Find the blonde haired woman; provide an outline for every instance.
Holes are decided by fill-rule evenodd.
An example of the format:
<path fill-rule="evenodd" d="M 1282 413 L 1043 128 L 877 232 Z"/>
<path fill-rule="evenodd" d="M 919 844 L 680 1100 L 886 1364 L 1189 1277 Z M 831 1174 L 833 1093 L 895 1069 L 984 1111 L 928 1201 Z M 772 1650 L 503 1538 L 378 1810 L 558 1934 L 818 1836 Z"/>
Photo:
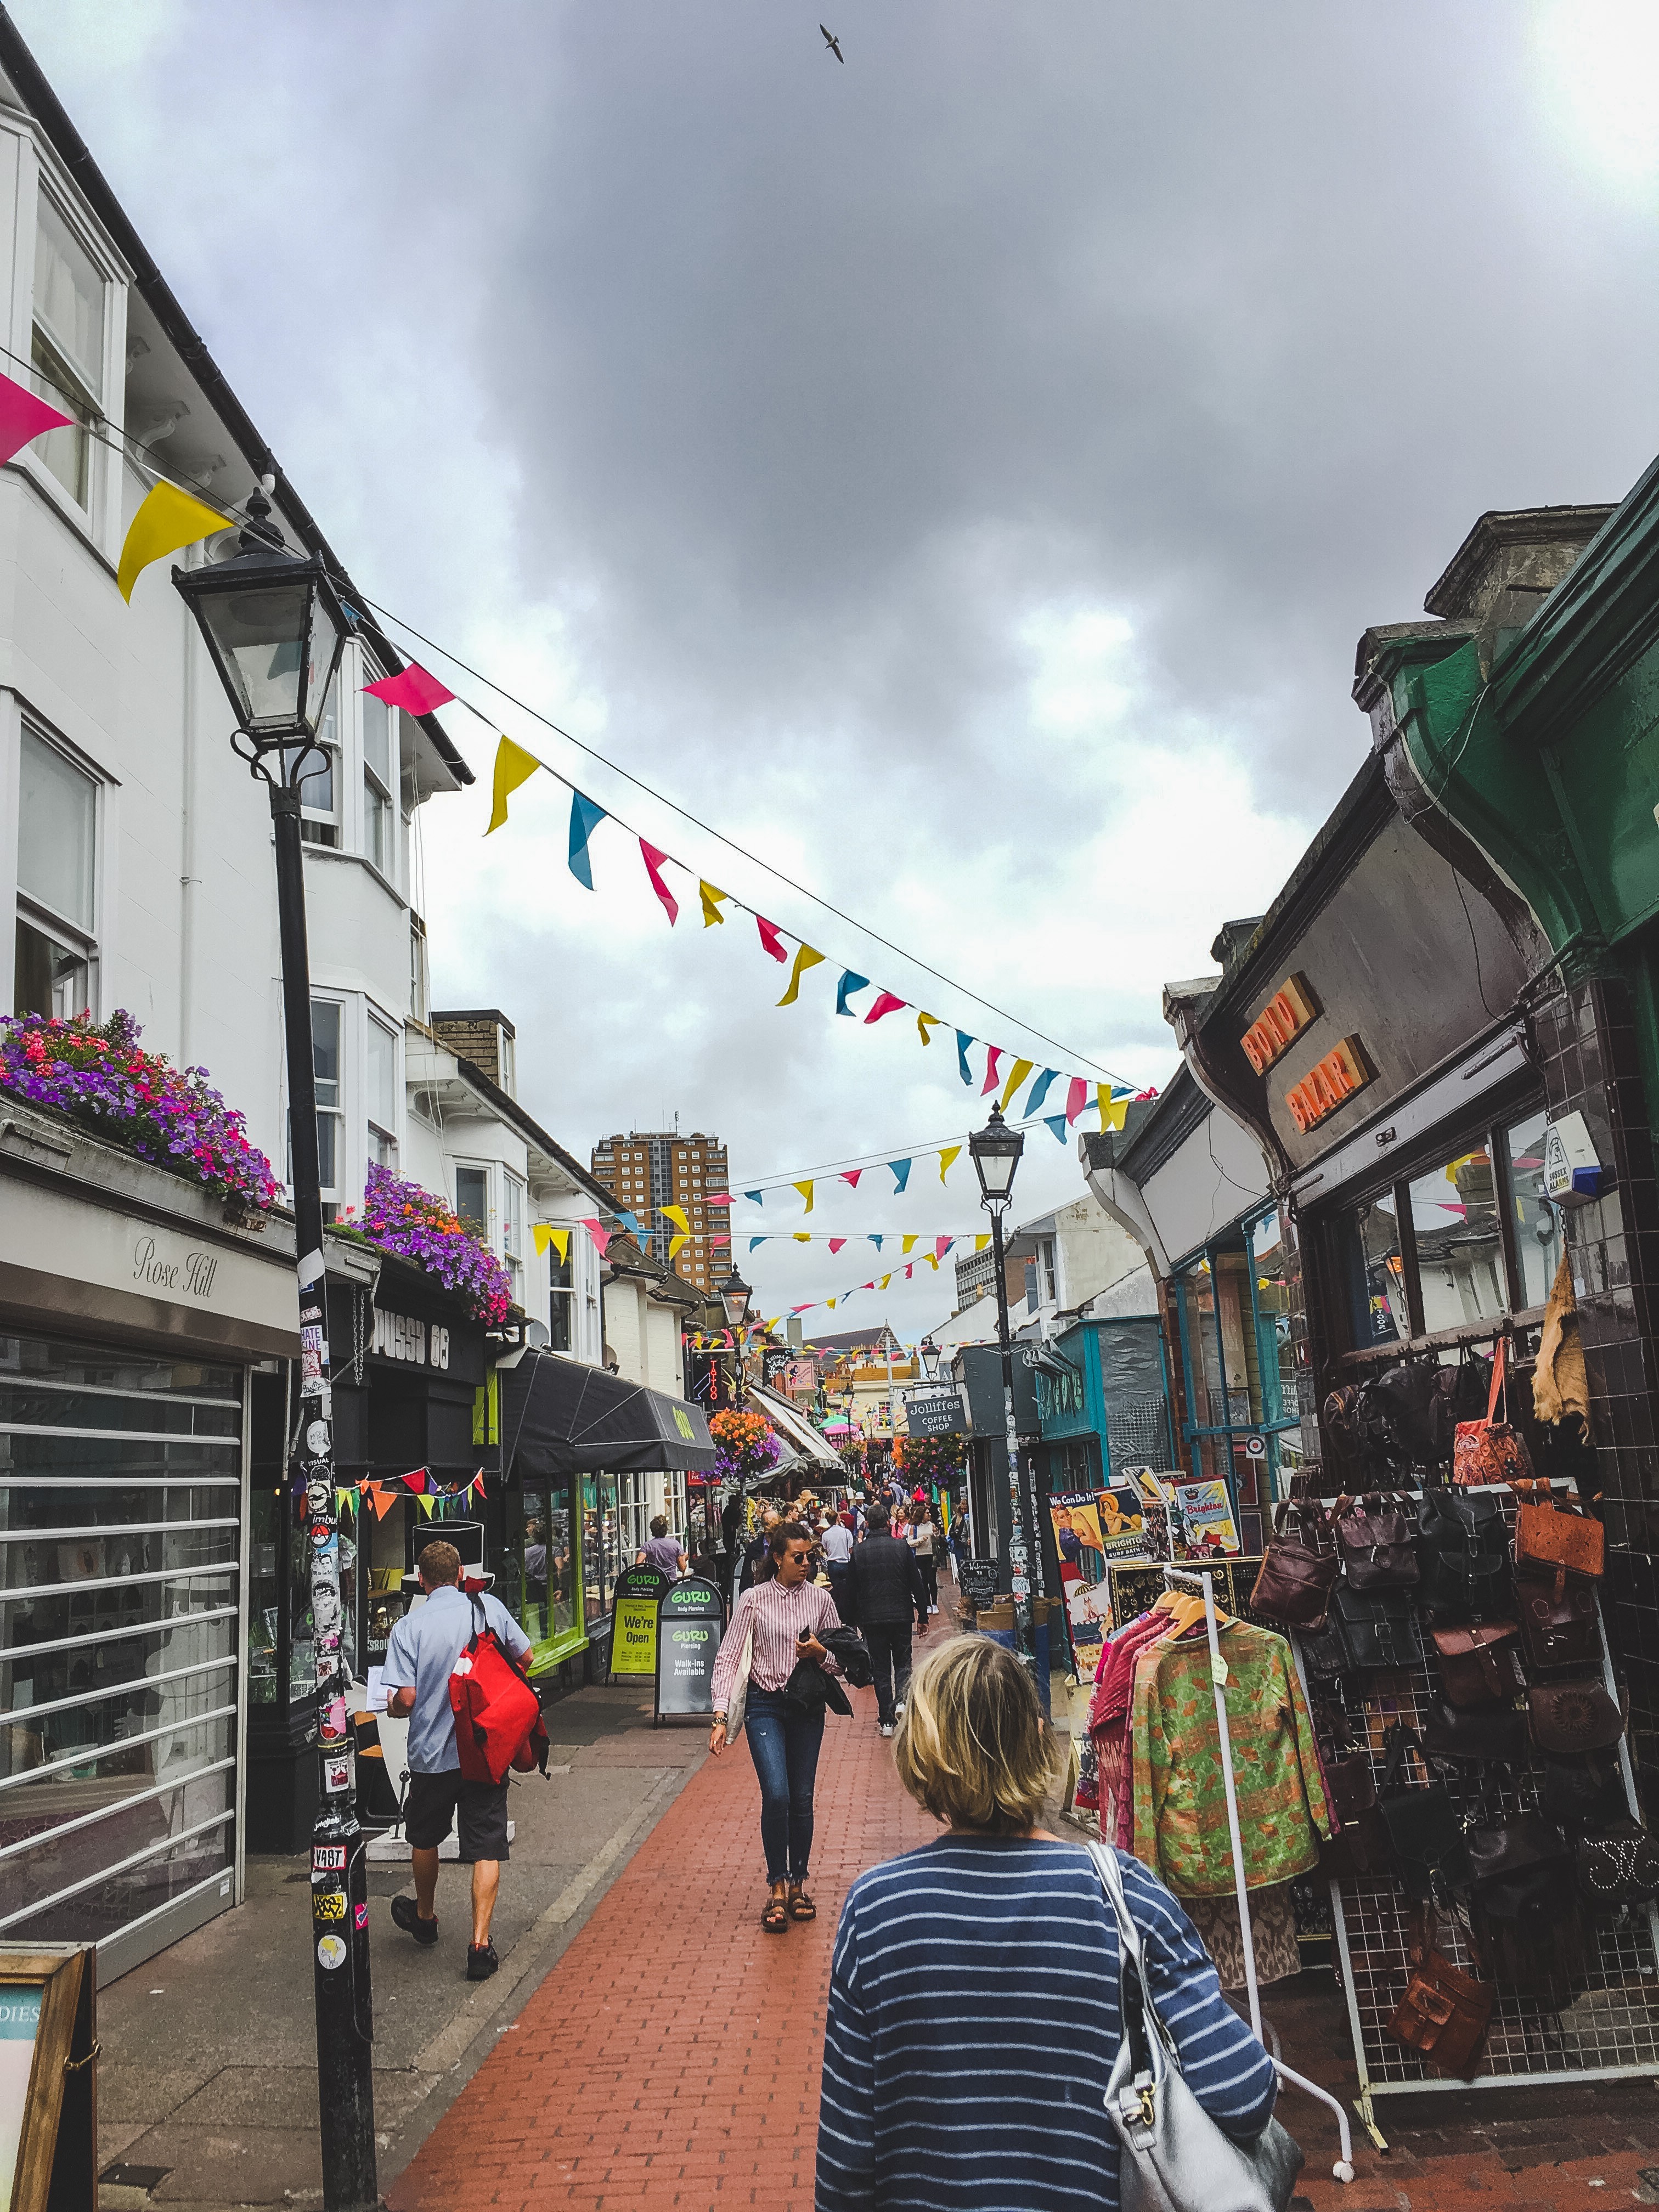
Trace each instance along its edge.
<path fill-rule="evenodd" d="M 894 1750 L 904 1788 L 947 1829 L 938 1840 L 862 1875 L 848 1894 L 836 1941 L 827 2010 L 815 2212 L 857 2212 L 899 2204 L 914 2212 L 1073 2212 L 1119 2206 L 1119 2145 L 1103 2099 L 1121 2038 L 1117 1925 L 1090 1856 L 1040 1826 L 1058 1760 L 1030 1677 L 1013 1655 L 986 1638 L 963 1636 L 929 1654 L 915 1674 Z M 1146 1868 L 1120 1854 L 1124 1888 L 1142 1941 L 1150 1996 L 1176 2040 L 1182 2075 L 1204 2108 L 1241 2143 L 1258 2135 L 1272 2112 L 1277 2081 L 1264 2050 L 1223 1998 L 1214 1968 L 1180 1905 Z"/>

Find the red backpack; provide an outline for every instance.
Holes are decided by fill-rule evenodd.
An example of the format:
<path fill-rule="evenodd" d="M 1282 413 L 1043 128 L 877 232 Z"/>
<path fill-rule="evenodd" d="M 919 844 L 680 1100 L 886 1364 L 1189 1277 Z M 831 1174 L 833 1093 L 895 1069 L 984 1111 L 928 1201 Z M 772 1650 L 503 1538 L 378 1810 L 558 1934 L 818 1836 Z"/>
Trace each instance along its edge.
<path fill-rule="evenodd" d="M 460 1770 L 463 1778 L 500 1785 L 510 1768 L 526 1772 L 538 1765 L 545 1777 L 550 1747 L 536 1692 L 489 1625 L 479 1595 L 470 1591 L 477 1625 L 468 1644 L 458 1657 L 448 1683 Z"/>

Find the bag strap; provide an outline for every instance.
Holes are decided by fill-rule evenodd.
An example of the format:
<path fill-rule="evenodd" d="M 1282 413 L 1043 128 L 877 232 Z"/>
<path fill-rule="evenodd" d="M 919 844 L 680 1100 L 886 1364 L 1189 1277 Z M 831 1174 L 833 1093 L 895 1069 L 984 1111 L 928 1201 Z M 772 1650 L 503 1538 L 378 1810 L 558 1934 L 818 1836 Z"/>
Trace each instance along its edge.
<path fill-rule="evenodd" d="M 490 1632 L 481 1593 L 476 1592 L 468 1593 L 475 1620 L 475 1628 L 467 1647 L 469 1656 L 475 1654 L 482 1637 Z"/>
<path fill-rule="evenodd" d="M 1492 1424 L 1501 1393 L 1503 1396 L 1505 1424 L 1507 1421 L 1506 1365 L 1507 1338 L 1500 1335 L 1496 1341 L 1492 1381 L 1484 1425 L 1490 1427 Z"/>
<path fill-rule="evenodd" d="M 1426 1776 L 1428 1772 L 1428 1763 L 1417 1732 L 1395 1721 L 1390 1727 L 1384 1739 L 1386 1758 L 1381 1786 L 1385 1792 L 1400 1783 L 1404 1765 L 1412 1750 L 1415 1750 Z"/>

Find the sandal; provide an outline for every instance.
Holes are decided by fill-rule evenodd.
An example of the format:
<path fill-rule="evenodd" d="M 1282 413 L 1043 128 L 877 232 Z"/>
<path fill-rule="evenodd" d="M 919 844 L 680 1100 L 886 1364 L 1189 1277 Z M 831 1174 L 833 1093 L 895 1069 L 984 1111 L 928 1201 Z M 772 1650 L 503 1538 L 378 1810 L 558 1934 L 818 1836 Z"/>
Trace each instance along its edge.
<path fill-rule="evenodd" d="M 787 1932 L 788 1915 L 785 1902 L 782 1899 L 771 1898 L 763 1914 L 761 1924 L 764 1931 L 769 1933 Z"/>
<path fill-rule="evenodd" d="M 804 1887 L 797 1886 L 792 1889 L 788 1901 L 787 1910 L 789 1917 L 798 1922 L 811 1922 L 816 1918 L 816 1905 L 805 1893 Z"/>

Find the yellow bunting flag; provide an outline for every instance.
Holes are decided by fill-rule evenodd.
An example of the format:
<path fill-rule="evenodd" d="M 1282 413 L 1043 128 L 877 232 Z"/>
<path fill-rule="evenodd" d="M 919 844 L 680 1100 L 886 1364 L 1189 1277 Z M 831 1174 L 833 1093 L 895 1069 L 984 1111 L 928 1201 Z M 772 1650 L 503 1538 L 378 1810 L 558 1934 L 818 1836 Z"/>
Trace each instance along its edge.
<path fill-rule="evenodd" d="M 129 605 L 138 574 L 152 562 L 228 527 L 230 519 L 170 483 L 155 483 L 137 510 L 126 536 L 118 567 L 118 587 Z"/>
<path fill-rule="evenodd" d="M 1006 1112 L 1012 1099 L 1036 1065 L 1032 1060 L 1017 1059 L 1007 1078 L 999 1104 L 1000 1109 Z"/>
<path fill-rule="evenodd" d="M 944 1185 L 949 1168 L 959 1155 L 963 1147 L 958 1145 L 943 1149 L 940 1154 L 939 1180 Z"/>
<path fill-rule="evenodd" d="M 908 1255 L 920 1240 L 917 1235 L 910 1235 L 903 1237 L 902 1243 L 902 1254 Z"/>
<path fill-rule="evenodd" d="M 814 1197 L 814 1183 L 812 1179 L 796 1182 L 793 1185 L 802 1195 L 805 1202 L 804 1210 L 807 1214 L 813 1211 Z"/>
<path fill-rule="evenodd" d="M 892 1279 L 890 1273 L 881 1278 L 878 1287 L 884 1291 Z"/>
<path fill-rule="evenodd" d="M 793 1241 L 809 1243 L 812 1240 L 811 1232 L 799 1231 L 793 1233 Z"/>
<path fill-rule="evenodd" d="M 788 987 L 777 1004 L 780 1007 L 794 1003 L 798 997 L 802 977 L 806 969 L 822 963 L 825 956 L 802 942 L 795 953 Z"/>
<path fill-rule="evenodd" d="M 494 770 L 492 813 L 485 835 L 491 834 L 508 819 L 507 800 L 511 793 L 528 780 L 543 764 L 532 755 L 503 735 L 499 740 Z"/>
<path fill-rule="evenodd" d="M 937 1273 L 939 1266 L 939 1259 L 936 1254 L 928 1253 L 922 1255 L 928 1265 Z"/>
<path fill-rule="evenodd" d="M 417 1502 L 424 1516 L 428 1518 L 432 1517 L 434 1502 L 434 1498 L 429 1494 L 421 1493 L 417 1495 Z"/>
<path fill-rule="evenodd" d="M 674 1204 L 663 1204 L 658 1210 L 661 1215 L 667 1218 L 684 1235 L 689 1235 L 690 1227 L 683 1207 Z"/>
<path fill-rule="evenodd" d="M 824 1302 L 830 1310 L 834 1310 L 837 1302 L 835 1297 L 830 1297 Z"/>
<path fill-rule="evenodd" d="M 720 908 L 720 902 L 732 896 L 715 888 L 705 881 L 700 879 L 698 886 L 705 927 L 724 924 L 726 918 Z"/>
<path fill-rule="evenodd" d="M 557 1255 L 562 1267 L 568 1262 L 571 1232 L 568 1229 L 555 1229 L 550 1233 L 550 1240 Z"/>
<path fill-rule="evenodd" d="M 1127 1097 L 1114 1101 L 1110 1085 L 1099 1085 L 1096 1086 L 1101 1130 L 1122 1130 L 1127 1118 Z"/>
<path fill-rule="evenodd" d="M 769 1334 L 778 1327 L 782 1320 L 782 1316 L 779 1316 L 764 1322 L 763 1325 L 764 1331 Z"/>
<path fill-rule="evenodd" d="M 992 1239 L 989 1234 L 975 1235 L 974 1241 L 974 1247 L 975 1253 L 982 1251 L 990 1245 Z"/>
<path fill-rule="evenodd" d="M 925 1012 L 918 1012 L 917 1026 L 921 1042 L 925 1047 L 931 1043 L 931 1029 L 940 1025 L 940 1019 Z"/>
<path fill-rule="evenodd" d="M 680 1250 L 690 1239 L 687 1233 L 678 1233 L 671 1240 L 667 1258 L 672 1262 Z"/>

